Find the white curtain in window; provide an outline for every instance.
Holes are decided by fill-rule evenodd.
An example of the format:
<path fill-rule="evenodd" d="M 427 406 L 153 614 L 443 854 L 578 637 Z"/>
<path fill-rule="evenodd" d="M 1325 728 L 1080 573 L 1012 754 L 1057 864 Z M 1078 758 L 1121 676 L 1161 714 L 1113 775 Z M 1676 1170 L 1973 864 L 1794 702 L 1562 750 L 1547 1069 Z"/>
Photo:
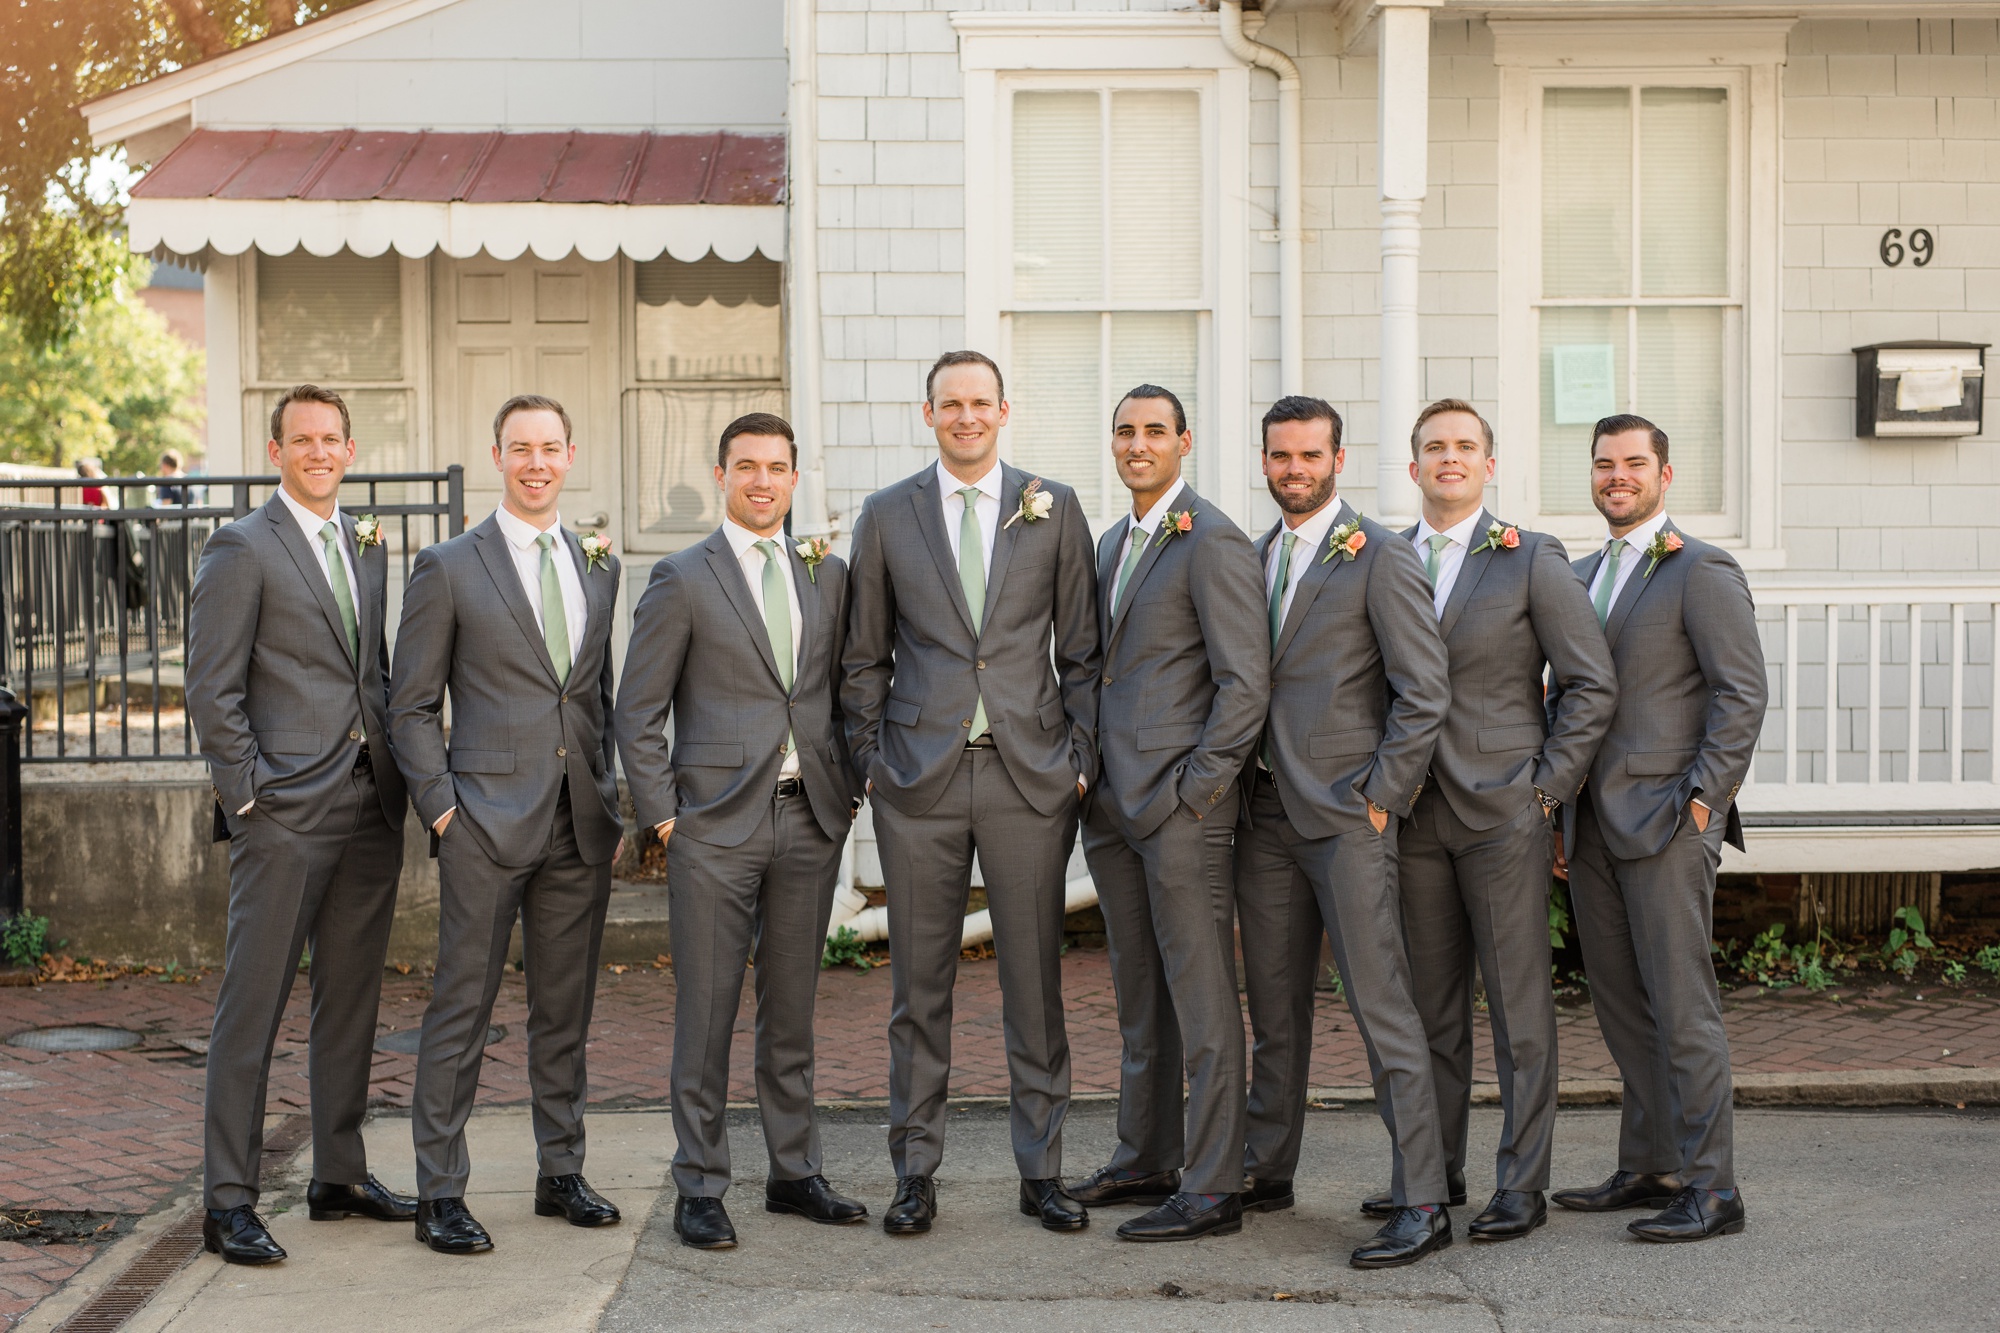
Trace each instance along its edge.
<path fill-rule="evenodd" d="M 300 250 L 285 256 L 257 254 L 257 377 L 263 381 L 332 383 L 396 381 L 403 378 L 400 259 L 393 254 L 367 259 L 345 251 L 321 258 Z"/>
<path fill-rule="evenodd" d="M 1009 385 L 1011 462 L 1023 471 L 1060 480 L 1074 487 L 1087 514 L 1100 513 L 1104 506 L 1103 468 L 1109 445 L 1101 364 L 1102 317 L 1098 314 L 1037 313 L 1013 316 L 1012 379 Z"/>
<path fill-rule="evenodd" d="M 1627 410 L 1628 358 L 1628 310 L 1624 307 L 1545 308 L 1540 312 L 1541 448 L 1541 512 L 1548 514 L 1588 514 L 1592 512 L 1589 451 L 1592 427 L 1599 418 Z"/>
<path fill-rule="evenodd" d="M 744 387 L 740 388 L 636 389 L 635 452 L 639 529 L 649 533 L 706 533 L 721 524 L 721 498 L 713 478 L 716 445 L 723 428 L 735 418 L 753 412 L 786 413 L 786 394 L 778 387 Z"/>
<path fill-rule="evenodd" d="M 1668 499 L 1669 509 L 1689 513 L 1718 513 L 1724 508 L 1724 389 L 1721 370 L 1725 344 L 1725 311 L 1717 307 L 1646 307 L 1637 312 L 1637 369 L 1639 411 L 1668 433 L 1674 476 Z"/>
<path fill-rule="evenodd" d="M 1728 115 L 1726 91 L 1712 88 L 1648 88 L 1641 90 L 1641 295 L 1654 296 L 1727 296 Z"/>
<path fill-rule="evenodd" d="M 1545 90 L 1543 110 L 1543 295 L 1550 298 L 1630 295 L 1632 148 L 1630 90 L 1619 88 L 1552 88 Z"/>
<path fill-rule="evenodd" d="M 1112 298 L 1114 302 L 1198 301 L 1202 295 L 1203 211 L 1198 94 L 1188 90 L 1136 90 L 1111 93 L 1109 184 L 1111 232 Z"/>
<path fill-rule="evenodd" d="M 1104 164 L 1101 99 L 1095 91 L 1022 91 L 1014 97 L 1013 194 L 1014 286 L 1017 299 L 1097 302 L 1103 295 L 1103 206 Z"/>
<path fill-rule="evenodd" d="M 665 257 L 635 265 L 637 377 L 643 380 L 715 381 L 782 379 L 781 264 L 756 255 L 734 264 L 711 254 L 691 264 Z"/>

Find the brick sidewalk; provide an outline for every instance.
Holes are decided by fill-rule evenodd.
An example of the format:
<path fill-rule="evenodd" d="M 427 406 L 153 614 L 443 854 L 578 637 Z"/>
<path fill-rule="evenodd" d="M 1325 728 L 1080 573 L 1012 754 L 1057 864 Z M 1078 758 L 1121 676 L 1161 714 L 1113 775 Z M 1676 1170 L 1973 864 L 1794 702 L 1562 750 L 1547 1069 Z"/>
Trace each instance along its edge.
<path fill-rule="evenodd" d="M 85 1209 L 128 1214 L 149 1212 L 182 1188 L 199 1168 L 202 1059 L 187 1047 L 205 1040 L 217 977 L 194 984 L 167 984 L 151 979 L 0 989 L 0 1035 L 56 1024 L 109 1024 L 144 1033 L 142 1046 L 116 1053 L 50 1055 L 0 1046 L 0 1212 Z M 1737 1072 L 1780 1073 L 1813 1071 L 2000 1067 L 2000 997 L 1991 985 L 1932 991 L 1882 985 L 1866 992 L 1733 992 L 1724 1003 Z M 664 1103 L 674 1004 L 672 973 L 644 969 L 601 976 L 590 1056 L 593 1103 L 624 1105 Z M 823 1100 L 886 1096 L 888 969 L 862 974 L 843 968 L 824 973 L 818 1006 L 818 1094 Z M 1119 1051 L 1107 954 L 1079 948 L 1063 960 L 1075 1091 L 1115 1093 Z M 1005 1095 L 996 963 L 987 959 L 959 967 L 952 1087 L 958 1095 Z M 69 1276 L 93 1253 L 90 1245 L 28 1245 L 0 1240 L 0 1330 Z M 509 975 L 494 1014 L 506 1035 L 489 1049 L 480 1095 L 483 1106 L 526 1102 L 524 982 Z M 1311 1080 L 1317 1087 L 1366 1083 L 1365 1054 L 1343 1001 L 1320 995 Z M 304 982 L 300 982 L 281 1032 L 270 1082 L 273 1113 L 306 1106 Z M 1616 1074 L 1587 1006 L 1558 1010 L 1563 1078 L 1604 1078 Z M 385 1032 L 418 1027 L 429 989 L 422 979 L 389 977 L 380 1018 Z M 374 1101 L 385 1108 L 407 1107 L 415 1057 L 378 1053 L 373 1074 Z M 751 1018 L 747 987 L 733 1055 L 734 1099 L 750 1100 Z M 1479 1027 L 1478 1078 L 1493 1078 L 1490 1039 Z"/>

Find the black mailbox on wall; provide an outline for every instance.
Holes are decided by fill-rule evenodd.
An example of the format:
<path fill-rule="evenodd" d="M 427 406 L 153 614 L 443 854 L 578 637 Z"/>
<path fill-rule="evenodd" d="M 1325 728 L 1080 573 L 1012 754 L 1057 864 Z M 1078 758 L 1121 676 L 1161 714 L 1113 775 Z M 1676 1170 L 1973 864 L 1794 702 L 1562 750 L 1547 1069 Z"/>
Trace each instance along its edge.
<path fill-rule="evenodd" d="M 1948 437 L 1978 435 L 1982 430 L 1984 352 L 1988 344 L 1941 341 L 1884 342 L 1852 349 L 1857 357 L 1857 435 L 1863 437 Z"/>

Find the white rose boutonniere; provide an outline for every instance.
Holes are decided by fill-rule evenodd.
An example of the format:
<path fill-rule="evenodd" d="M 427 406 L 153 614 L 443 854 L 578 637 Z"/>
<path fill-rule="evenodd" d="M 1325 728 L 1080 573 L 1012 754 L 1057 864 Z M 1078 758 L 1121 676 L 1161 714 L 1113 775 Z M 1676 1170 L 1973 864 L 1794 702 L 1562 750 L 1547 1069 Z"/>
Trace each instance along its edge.
<path fill-rule="evenodd" d="M 355 524 L 355 538 L 357 551 L 365 551 L 374 546 L 381 545 L 383 540 L 380 529 L 380 520 L 374 514 L 365 514 L 357 517 Z"/>
<path fill-rule="evenodd" d="M 816 572 L 818 567 L 831 552 L 831 543 L 827 538 L 816 536 L 799 541 L 795 546 L 795 553 L 807 567 L 810 581 L 816 584 Z"/>
<path fill-rule="evenodd" d="M 1042 489 L 1041 478 L 1031 479 L 1022 489 L 1018 509 L 1002 527 L 1011 527 L 1015 521 L 1037 522 L 1047 518 L 1052 510 L 1053 497 Z"/>
<path fill-rule="evenodd" d="M 607 564 L 612 554 L 612 544 L 609 538 L 599 532 L 593 532 L 580 537 L 580 545 L 585 555 L 587 570 L 594 570 Z"/>

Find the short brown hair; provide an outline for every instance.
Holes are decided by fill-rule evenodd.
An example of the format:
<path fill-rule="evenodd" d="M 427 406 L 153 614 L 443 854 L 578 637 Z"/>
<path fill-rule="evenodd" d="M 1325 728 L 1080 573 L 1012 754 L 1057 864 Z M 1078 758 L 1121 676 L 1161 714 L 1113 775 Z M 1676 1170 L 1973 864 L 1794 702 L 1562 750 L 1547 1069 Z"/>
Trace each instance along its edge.
<path fill-rule="evenodd" d="M 720 437 L 717 456 L 717 467 L 727 469 L 731 442 L 742 435 L 779 436 L 791 443 L 791 464 L 796 471 L 798 460 L 798 450 L 793 430 L 787 421 L 772 413 L 754 412 L 737 417 L 725 427 Z"/>
<path fill-rule="evenodd" d="M 1456 412 L 1473 416 L 1478 422 L 1483 436 L 1487 458 L 1493 457 L 1495 452 L 1495 442 L 1493 430 L 1489 422 L 1468 402 L 1454 398 L 1445 398 L 1433 402 L 1422 410 L 1414 423 L 1411 434 L 1411 448 L 1413 460 L 1417 455 L 1420 435 L 1424 425 L 1435 416 Z"/>
<path fill-rule="evenodd" d="M 501 407 L 493 421 L 494 444 L 497 449 L 501 444 L 504 423 L 513 413 L 529 411 L 550 411 L 557 415 L 562 425 L 565 442 L 570 442 L 572 434 L 572 421 L 565 408 L 556 399 L 536 394 L 522 394 L 510 398 Z"/>
<path fill-rule="evenodd" d="M 991 371 L 995 379 L 999 399 L 1005 401 L 1004 378 L 996 362 L 986 354 L 973 350 L 959 350 L 944 353 L 937 358 L 927 374 L 925 384 L 926 401 L 934 404 L 934 377 L 943 369 L 954 366 L 973 364 L 983 365 Z"/>
<path fill-rule="evenodd" d="M 1260 424 L 1260 452 L 1267 446 L 1269 427 L 1274 424 L 1298 421 L 1325 420 L 1329 423 L 1331 447 L 1337 451 L 1342 447 L 1343 422 L 1337 410 L 1329 403 L 1319 398 L 1302 395 L 1288 395 L 1275 401 L 1264 415 Z"/>
<path fill-rule="evenodd" d="M 283 440 L 285 408 L 294 403 L 319 403 L 336 407 L 341 417 L 343 438 L 352 438 L 351 415 L 340 393 L 312 384 L 299 384 L 285 390 L 274 404 L 270 419 L 270 439 L 278 442 Z"/>
<path fill-rule="evenodd" d="M 171 467 L 177 470 L 183 466 L 183 458 L 179 451 L 174 449 L 168 449 L 162 453 L 158 463 L 162 467 Z"/>
<path fill-rule="evenodd" d="M 1603 437 L 1635 431 L 1644 431 L 1648 433 L 1652 449 L 1660 466 L 1664 468 L 1669 462 L 1669 442 L 1667 434 L 1655 424 L 1637 414 L 1618 414 L 1600 419 L 1593 428 L 1590 454 L 1594 460 L 1596 443 Z"/>

